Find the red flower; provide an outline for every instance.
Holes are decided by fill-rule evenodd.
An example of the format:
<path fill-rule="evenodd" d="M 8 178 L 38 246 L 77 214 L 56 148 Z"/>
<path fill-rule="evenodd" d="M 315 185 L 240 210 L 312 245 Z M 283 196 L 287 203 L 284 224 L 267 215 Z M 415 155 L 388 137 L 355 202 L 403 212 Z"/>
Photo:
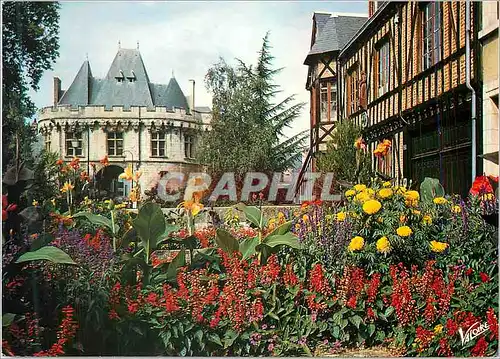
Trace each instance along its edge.
<path fill-rule="evenodd" d="M 114 309 L 111 309 L 108 315 L 109 319 L 113 320 L 114 319 L 118 319 L 116 320 L 120 319 L 120 318 L 117 313 Z"/>
<path fill-rule="evenodd" d="M 474 182 L 471 189 L 470 190 L 470 194 L 475 195 L 481 195 L 487 193 L 492 193 L 494 192 L 488 177 L 484 176 L 478 176 L 474 181 Z"/>
<path fill-rule="evenodd" d="M 293 268 L 291 264 L 287 264 L 284 275 L 283 274 L 283 279 L 286 286 L 294 286 L 298 284 L 299 282 L 298 278 L 295 274 L 293 270 Z"/>
<path fill-rule="evenodd" d="M 325 277 L 323 268 L 321 264 L 317 263 L 312 269 L 309 274 L 309 289 L 325 296 L 331 295 L 331 289 L 327 278 Z"/>
<path fill-rule="evenodd" d="M 494 338 L 498 338 L 498 330 L 499 332 L 498 321 L 496 315 L 492 307 L 491 309 L 491 306 L 488 310 L 486 315 L 487 319 L 488 326 L 491 333 L 490 338 L 490 340 L 493 340 Z"/>
<path fill-rule="evenodd" d="M 446 356 L 448 357 L 453 356 L 453 353 L 449 344 L 447 338 L 444 337 L 439 340 L 439 348 L 437 352 L 439 356 Z"/>
<path fill-rule="evenodd" d="M 376 317 L 375 313 L 371 307 L 368 307 L 367 312 L 366 314 L 368 319 L 376 319 Z"/>
<path fill-rule="evenodd" d="M 473 269 L 472 268 L 468 268 L 465 273 L 466 276 L 470 276 L 473 272 Z"/>
<path fill-rule="evenodd" d="M 351 296 L 348 301 L 347 300 L 346 306 L 350 308 L 355 309 L 357 304 L 357 300 L 356 296 Z"/>
<path fill-rule="evenodd" d="M 477 342 L 475 346 L 471 349 L 471 355 L 475 357 L 481 357 L 485 356 L 488 345 L 483 335 Z"/>
<path fill-rule="evenodd" d="M 481 272 L 480 275 L 481 281 L 484 282 L 488 282 L 490 281 L 490 277 L 486 274 L 483 272 Z"/>
<path fill-rule="evenodd" d="M 15 204 L 9 204 L 8 201 L 8 196 L 6 195 L 2 195 L 2 221 L 3 221 L 7 220 L 8 216 L 8 212 L 12 212 L 17 210 L 17 205 Z"/>
<path fill-rule="evenodd" d="M 62 166 L 64 163 L 63 159 L 59 159 L 56 161 L 56 165 Z"/>
<path fill-rule="evenodd" d="M 458 324 L 452 319 L 450 317 L 447 321 L 446 325 L 446 329 L 447 329 L 449 335 L 452 336 L 456 334 L 458 332 L 459 328 Z"/>

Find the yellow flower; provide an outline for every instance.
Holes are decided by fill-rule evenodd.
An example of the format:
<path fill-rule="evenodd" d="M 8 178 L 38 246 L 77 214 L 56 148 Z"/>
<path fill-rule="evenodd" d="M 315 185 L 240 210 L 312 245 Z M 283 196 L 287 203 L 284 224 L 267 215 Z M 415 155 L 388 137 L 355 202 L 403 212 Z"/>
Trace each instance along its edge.
<path fill-rule="evenodd" d="M 376 200 L 367 200 L 363 205 L 363 211 L 368 214 L 370 215 L 375 214 L 380 210 L 382 206 L 380 202 Z"/>
<path fill-rule="evenodd" d="M 412 210 L 412 213 L 415 215 L 420 215 L 421 213 L 421 211 L 417 210 Z"/>
<path fill-rule="evenodd" d="M 431 251 L 439 253 L 442 252 L 449 246 L 448 243 L 441 242 L 435 241 L 434 240 L 430 242 Z"/>
<path fill-rule="evenodd" d="M 124 179 L 129 181 L 133 179 L 133 170 L 131 165 L 130 165 L 126 167 L 123 173 L 122 172 L 119 176 L 120 179 Z"/>
<path fill-rule="evenodd" d="M 295 229 L 298 230 L 302 229 L 301 228 L 301 225 L 298 223 L 295 224 Z"/>
<path fill-rule="evenodd" d="M 283 212 L 278 212 L 278 219 L 280 219 L 280 220 L 285 218 L 285 216 Z"/>
<path fill-rule="evenodd" d="M 439 324 L 440 325 L 436 325 L 434 329 L 434 333 L 436 334 L 440 334 L 441 333 L 443 329 L 443 325 Z"/>
<path fill-rule="evenodd" d="M 71 182 L 67 182 L 69 181 L 65 182 L 62 188 L 61 187 L 61 192 L 64 193 L 65 193 L 72 190 L 73 188 L 74 190 L 74 185 L 71 184 Z"/>
<path fill-rule="evenodd" d="M 184 209 L 188 211 L 193 215 L 191 216 L 195 216 L 204 208 L 203 204 L 193 200 L 189 200 L 187 201 L 181 202 L 181 204 L 184 208 Z"/>
<path fill-rule="evenodd" d="M 345 192 L 345 196 L 347 197 L 354 196 L 356 193 L 356 191 L 351 189 L 352 190 L 348 190 Z"/>
<path fill-rule="evenodd" d="M 349 216 L 353 218 L 360 218 L 360 216 L 355 212 L 351 211 L 350 213 L 349 211 Z"/>
<path fill-rule="evenodd" d="M 383 218 L 382 217 L 378 217 L 377 220 L 378 223 L 383 223 Z"/>
<path fill-rule="evenodd" d="M 387 238 L 388 237 L 384 236 L 377 240 L 376 245 L 377 251 L 381 253 L 387 253 L 391 251 L 390 243 Z"/>
<path fill-rule="evenodd" d="M 408 218 L 404 215 L 400 215 L 400 223 L 405 223 L 407 219 Z"/>
<path fill-rule="evenodd" d="M 486 193 L 488 194 L 484 194 L 480 196 L 480 199 L 483 201 L 491 201 L 495 199 L 495 197 L 493 193 Z"/>
<path fill-rule="evenodd" d="M 422 223 L 425 224 L 432 224 L 432 217 L 429 215 L 424 215 L 422 219 Z"/>
<path fill-rule="evenodd" d="M 374 196 L 375 195 L 375 191 L 373 189 L 369 188 L 368 188 L 363 191 L 367 193 L 371 196 Z"/>
<path fill-rule="evenodd" d="M 366 185 L 362 184 L 356 184 L 354 187 L 354 189 L 358 192 L 360 192 L 364 190 L 365 188 L 366 190 Z"/>
<path fill-rule="evenodd" d="M 359 192 L 355 197 L 355 198 L 358 202 L 363 203 L 371 199 L 371 196 L 366 192 Z"/>
<path fill-rule="evenodd" d="M 387 188 L 390 187 L 391 187 L 391 182 L 387 181 L 383 183 L 382 186 Z"/>
<path fill-rule="evenodd" d="M 36 206 L 35 207 L 39 205 L 39 202 L 35 200 L 32 201 L 32 206 Z"/>
<path fill-rule="evenodd" d="M 309 216 L 306 214 L 304 214 L 302 218 L 304 222 L 307 222 L 309 220 Z"/>
<path fill-rule="evenodd" d="M 344 221 L 346 218 L 346 213 L 342 211 L 340 212 L 338 212 L 336 216 L 337 221 Z"/>
<path fill-rule="evenodd" d="M 433 202 L 438 205 L 442 205 L 447 203 L 447 200 L 443 197 L 437 197 L 433 199 Z"/>
<path fill-rule="evenodd" d="M 391 189 L 387 188 L 384 188 L 380 190 L 379 189 L 378 196 L 383 199 L 389 198 L 393 195 L 393 191 Z"/>
<path fill-rule="evenodd" d="M 348 247 L 348 250 L 352 252 L 353 251 L 361 250 L 363 248 L 364 244 L 364 240 L 362 237 L 358 236 L 357 236 L 353 238 L 352 239 Z"/>
<path fill-rule="evenodd" d="M 411 235 L 413 233 L 410 227 L 406 226 L 402 226 L 397 229 L 397 234 L 402 237 L 407 237 Z"/>
<path fill-rule="evenodd" d="M 395 187 L 396 192 L 399 193 L 404 193 L 406 192 L 406 188 L 403 186 L 399 186 Z"/>
<path fill-rule="evenodd" d="M 55 199 L 51 199 L 51 202 L 54 207 L 56 206 L 56 200 Z"/>
<path fill-rule="evenodd" d="M 457 205 L 454 205 L 451 210 L 452 210 L 452 212 L 457 214 L 461 213 L 462 209 L 461 210 L 461 206 Z"/>
<path fill-rule="evenodd" d="M 406 191 L 405 194 L 406 199 L 410 199 L 416 201 L 414 200 L 418 201 L 420 196 L 419 197 L 419 192 L 412 190 L 408 191 Z"/>
<path fill-rule="evenodd" d="M 122 203 L 115 206 L 116 209 L 121 209 L 126 207 L 126 204 Z"/>

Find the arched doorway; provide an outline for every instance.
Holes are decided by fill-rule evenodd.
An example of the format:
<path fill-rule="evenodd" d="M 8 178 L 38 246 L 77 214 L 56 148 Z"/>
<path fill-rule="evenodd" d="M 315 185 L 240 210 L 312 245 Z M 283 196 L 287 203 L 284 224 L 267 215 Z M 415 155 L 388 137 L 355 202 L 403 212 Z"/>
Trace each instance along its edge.
<path fill-rule="evenodd" d="M 105 167 L 104 167 L 96 173 L 95 180 L 95 185 L 99 198 L 113 198 L 111 199 L 120 198 L 124 198 L 129 195 L 130 191 L 130 181 L 119 179 L 119 175 L 124 172 L 124 168 L 120 166 L 116 165 L 110 165 Z"/>

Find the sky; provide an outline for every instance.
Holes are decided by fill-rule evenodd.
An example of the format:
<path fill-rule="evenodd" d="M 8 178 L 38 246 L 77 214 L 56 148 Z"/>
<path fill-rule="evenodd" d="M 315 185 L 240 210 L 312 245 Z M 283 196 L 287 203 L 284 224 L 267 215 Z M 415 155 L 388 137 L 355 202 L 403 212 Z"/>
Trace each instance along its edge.
<path fill-rule="evenodd" d="M 204 85 L 204 77 L 208 69 L 222 57 L 228 62 L 234 64 L 234 59 L 238 58 L 249 64 L 255 63 L 264 35 L 270 30 L 271 54 L 275 57 L 273 66 L 284 69 L 275 78 L 275 82 L 283 91 L 275 100 L 295 94 L 297 102 L 307 102 L 301 115 L 284 134 L 289 136 L 309 128 L 309 95 L 305 87 L 307 68 L 303 63 L 310 47 L 313 11 L 367 14 L 367 1 L 352 2 L 322 1 L 266 1 L 236 2 L 204 1 L 132 2 L 62 1 L 60 12 L 60 55 L 52 71 L 45 72 L 40 83 L 40 91 L 30 93 L 36 107 L 41 108 L 53 105 L 53 77 L 57 75 L 62 81 L 62 89 L 68 89 L 82 63 L 88 57 L 94 78 L 104 78 L 117 52 L 119 41 L 122 48 L 137 48 L 137 42 L 151 82 L 167 84 L 173 73 L 186 96 L 191 94 L 190 78 L 196 81 L 195 106 L 211 106 L 211 98 Z"/>

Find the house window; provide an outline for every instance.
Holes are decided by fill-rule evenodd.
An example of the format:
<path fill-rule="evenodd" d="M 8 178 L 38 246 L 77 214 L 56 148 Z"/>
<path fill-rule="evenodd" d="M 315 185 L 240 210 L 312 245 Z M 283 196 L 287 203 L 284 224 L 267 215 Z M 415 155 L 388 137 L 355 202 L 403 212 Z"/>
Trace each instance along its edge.
<path fill-rule="evenodd" d="M 166 155 L 166 133 L 164 132 L 155 132 L 151 134 L 151 156 L 154 157 L 165 157 Z"/>
<path fill-rule="evenodd" d="M 388 91 L 389 73 L 390 60 L 389 49 L 389 41 L 384 41 L 378 50 L 377 57 L 377 64 L 378 96 L 382 95 Z"/>
<path fill-rule="evenodd" d="M 194 158 L 194 139 L 192 135 L 184 135 L 184 144 L 185 154 L 185 158 Z"/>
<path fill-rule="evenodd" d="M 441 48 L 442 44 L 441 33 L 441 7 L 440 2 L 431 2 L 424 7 L 423 14 L 423 52 L 422 65 L 424 70 L 432 66 L 441 60 Z"/>
<path fill-rule="evenodd" d="M 45 150 L 49 152 L 51 151 L 51 134 L 49 131 L 44 137 L 45 146 Z"/>
<path fill-rule="evenodd" d="M 122 156 L 123 154 L 123 132 L 109 132 L 107 135 L 107 151 L 108 155 L 113 156 Z"/>
<path fill-rule="evenodd" d="M 336 83 L 331 83 L 330 86 L 330 121 L 334 120 L 336 119 L 337 101 L 336 93 L 337 91 L 337 87 Z"/>
<path fill-rule="evenodd" d="M 74 157 L 75 156 L 82 156 L 82 136 L 81 132 L 66 132 L 66 155 Z"/>
<path fill-rule="evenodd" d="M 328 84 L 326 83 L 321 83 L 320 88 L 320 97 L 321 111 L 321 115 L 320 120 L 323 121 L 327 121 L 328 119 Z"/>
<path fill-rule="evenodd" d="M 348 115 L 352 114 L 358 111 L 359 102 L 358 104 L 359 97 L 358 90 L 359 83 L 358 85 L 358 75 L 357 66 L 354 66 L 348 73 L 347 86 L 348 84 Z"/>

